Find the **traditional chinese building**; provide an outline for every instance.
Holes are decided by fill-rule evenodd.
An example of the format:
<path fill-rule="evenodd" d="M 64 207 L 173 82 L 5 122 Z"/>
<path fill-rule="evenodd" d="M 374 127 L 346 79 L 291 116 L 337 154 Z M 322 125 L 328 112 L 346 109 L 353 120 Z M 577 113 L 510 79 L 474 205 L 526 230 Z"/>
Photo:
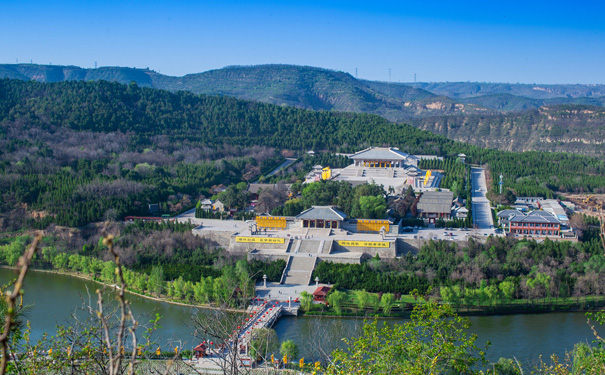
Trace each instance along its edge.
<path fill-rule="evenodd" d="M 296 217 L 296 220 L 301 222 L 302 228 L 339 228 L 342 226 L 342 222 L 346 219 L 347 215 L 337 209 L 333 206 L 314 206 L 304 211 Z"/>
<path fill-rule="evenodd" d="M 328 294 L 331 289 L 331 287 L 325 286 L 321 286 L 323 287 L 318 287 L 312 294 L 314 298 L 314 301 L 323 302 L 325 302 L 327 294 Z"/>
<path fill-rule="evenodd" d="M 390 148 L 370 147 L 370 148 L 360 151 L 348 157 L 353 160 L 356 167 L 379 168 L 405 168 L 411 166 L 417 167 L 419 158 L 400 151 L 396 148 Z"/>
<path fill-rule="evenodd" d="M 544 237 L 557 237 L 560 235 L 561 225 L 558 219 L 550 213 L 545 211 L 533 211 L 526 215 L 521 213 L 509 219 L 509 232 L 514 235 Z"/>
<path fill-rule="evenodd" d="M 417 205 L 418 216 L 426 222 L 433 225 L 437 220 L 441 219 L 446 221 L 451 219 L 452 208 L 453 192 L 449 191 L 428 191 L 422 193 Z"/>

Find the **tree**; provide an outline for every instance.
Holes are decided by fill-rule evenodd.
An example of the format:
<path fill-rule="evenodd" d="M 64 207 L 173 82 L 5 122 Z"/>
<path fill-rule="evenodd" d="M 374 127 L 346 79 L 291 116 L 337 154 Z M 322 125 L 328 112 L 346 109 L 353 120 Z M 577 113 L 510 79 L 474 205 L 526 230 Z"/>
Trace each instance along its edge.
<path fill-rule="evenodd" d="M 467 336 L 466 331 L 469 327 L 469 321 L 456 315 L 449 305 L 440 305 L 432 301 L 424 301 L 415 307 L 411 315 L 411 320 L 401 325 L 396 324 L 392 328 L 385 324 L 380 329 L 376 320 L 364 325 L 363 333 L 360 337 L 345 341 L 347 348 L 334 351 L 332 361 L 324 373 L 332 375 L 341 374 L 445 374 L 449 373 L 464 374 L 479 374 L 478 365 L 486 365 L 485 352 L 475 345 L 476 335 Z"/>
<path fill-rule="evenodd" d="M 368 305 L 369 299 L 369 294 L 364 290 L 358 290 L 354 292 L 358 308 L 363 311 Z"/>
<path fill-rule="evenodd" d="M 255 209 L 259 213 L 270 212 L 277 207 L 282 205 L 286 202 L 287 198 L 287 187 L 283 184 L 278 184 L 275 189 L 272 188 L 262 189 L 259 195 L 258 202 Z"/>
<path fill-rule="evenodd" d="M 310 311 L 311 305 L 313 301 L 313 295 L 305 291 L 303 291 L 300 296 L 301 308 L 305 311 Z"/>
<path fill-rule="evenodd" d="M 337 290 L 329 294 L 327 297 L 328 302 L 338 315 L 342 315 L 342 303 L 346 297 L 344 293 Z"/>
<path fill-rule="evenodd" d="M 293 360 L 298 357 L 299 350 L 298 349 L 297 345 L 291 340 L 286 340 L 282 342 L 280 349 L 280 354 L 287 357 L 289 362 Z"/>
<path fill-rule="evenodd" d="M 502 281 L 498 286 L 504 297 L 507 301 L 513 300 L 513 296 L 516 289 L 514 282 L 510 281 Z"/>
<path fill-rule="evenodd" d="M 390 315 L 392 308 L 392 304 L 394 300 L 394 294 L 390 293 L 386 293 L 382 295 L 381 301 L 383 305 L 383 313 L 386 315 Z"/>
<path fill-rule="evenodd" d="M 164 274 L 162 266 L 153 266 L 151 274 L 149 280 L 148 287 L 150 291 L 154 293 L 159 297 L 164 290 Z"/>
<path fill-rule="evenodd" d="M 385 216 L 387 207 L 386 202 L 383 196 L 378 195 L 376 196 L 360 196 L 359 201 L 360 217 L 370 219 L 379 219 Z"/>

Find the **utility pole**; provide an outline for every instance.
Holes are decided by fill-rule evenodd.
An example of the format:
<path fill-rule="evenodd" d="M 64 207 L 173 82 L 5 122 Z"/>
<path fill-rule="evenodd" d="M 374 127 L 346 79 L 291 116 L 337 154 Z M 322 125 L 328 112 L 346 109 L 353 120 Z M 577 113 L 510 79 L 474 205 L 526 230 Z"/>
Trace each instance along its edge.
<path fill-rule="evenodd" d="M 389 79 L 389 83 L 391 83 L 391 68 L 388 69 Z"/>
<path fill-rule="evenodd" d="M 355 78 L 358 78 L 358 69 L 356 66 L 355 71 Z"/>

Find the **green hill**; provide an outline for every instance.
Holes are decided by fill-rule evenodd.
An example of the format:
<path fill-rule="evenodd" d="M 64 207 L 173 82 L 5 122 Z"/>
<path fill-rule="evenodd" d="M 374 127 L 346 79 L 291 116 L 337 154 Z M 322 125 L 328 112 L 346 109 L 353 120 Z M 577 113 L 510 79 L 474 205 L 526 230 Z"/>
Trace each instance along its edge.
<path fill-rule="evenodd" d="M 28 214 L 18 210 L 41 211 L 48 215 L 41 221 L 32 220 L 30 224 L 42 228 L 52 222 L 62 225 L 76 226 L 110 217 L 147 214 L 147 204 L 161 202 L 163 212 L 176 212 L 191 205 L 191 200 L 203 194 L 208 196 L 212 186 L 221 183 L 226 185 L 249 180 L 282 161 L 282 154 L 296 155 L 312 149 L 318 152 L 354 152 L 369 146 L 393 146 L 409 153 L 445 155 L 449 163 L 455 163 L 458 153 L 466 153 L 468 162 L 487 164 L 493 175 L 503 174 L 505 186 L 520 195 L 553 197 L 553 192 L 602 191 L 605 184 L 605 165 L 601 159 L 570 154 L 546 152 L 515 153 L 472 146 L 404 124 L 392 123 L 377 115 L 327 111 L 315 111 L 218 96 L 197 95 L 186 91 L 174 92 L 104 81 L 93 82 L 73 81 L 46 83 L 31 81 L 0 79 L 0 229 L 8 223 L 14 231 Z M 562 107 L 551 115 L 574 118 L 573 110 Z M 581 116 L 597 116 L 584 111 Z M 551 129 L 552 137 L 560 130 Z"/>
<path fill-rule="evenodd" d="M 435 95 L 423 90 L 402 85 L 358 80 L 347 73 L 312 67 L 287 65 L 236 66 L 178 77 L 166 76 L 150 70 L 118 67 L 103 67 L 96 69 L 86 69 L 69 66 L 55 66 L 27 64 L 0 65 L 0 77 L 45 82 L 58 82 L 68 80 L 104 80 L 122 83 L 136 82 L 140 86 L 157 88 L 173 91 L 185 90 L 198 94 L 222 95 L 280 105 L 317 110 L 329 110 L 378 114 L 390 120 L 395 121 L 422 116 L 485 112 L 486 110 L 473 104 L 461 104 L 449 98 Z"/>
<path fill-rule="evenodd" d="M 110 81 L 127 84 L 135 81 L 139 86 L 173 91 L 188 91 L 198 94 L 227 96 L 264 103 L 320 111 L 366 113 L 379 115 L 393 122 L 407 122 L 422 129 L 444 135 L 450 138 L 481 146 L 512 150 L 544 150 L 574 152 L 598 156 L 605 154 L 600 147 L 603 138 L 605 125 L 601 115 L 605 104 L 605 85 L 540 85 L 485 83 L 391 83 L 359 80 L 347 73 L 313 67 L 285 65 L 235 66 L 179 77 L 166 76 L 151 70 L 120 67 L 103 67 L 96 69 L 85 69 L 73 66 L 58 66 L 27 64 L 0 65 L 0 77 L 43 82 L 86 81 Z M 559 108 L 567 108 L 564 116 L 559 117 Z"/>

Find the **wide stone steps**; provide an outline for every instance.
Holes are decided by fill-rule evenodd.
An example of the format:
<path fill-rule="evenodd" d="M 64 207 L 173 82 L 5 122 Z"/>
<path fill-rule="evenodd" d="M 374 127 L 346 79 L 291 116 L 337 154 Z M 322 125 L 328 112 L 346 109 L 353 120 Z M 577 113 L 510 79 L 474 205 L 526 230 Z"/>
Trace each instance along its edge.
<path fill-rule="evenodd" d="M 303 240 L 299 250 L 298 249 L 298 253 L 303 253 L 307 254 L 312 253 L 318 253 L 319 245 L 320 245 L 320 241 L 308 240 Z"/>
<path fill-rule="evenodd" d="M 308 257 L 303 255 L 301 256 L 294 256 L 290 257 L 290 260 L 286 270 L 286 276 L 284 282 L 286 284 L 308 285 L 310 281 L 312 273 L 316 263 L 316 256 L 310 256 Z"/>

